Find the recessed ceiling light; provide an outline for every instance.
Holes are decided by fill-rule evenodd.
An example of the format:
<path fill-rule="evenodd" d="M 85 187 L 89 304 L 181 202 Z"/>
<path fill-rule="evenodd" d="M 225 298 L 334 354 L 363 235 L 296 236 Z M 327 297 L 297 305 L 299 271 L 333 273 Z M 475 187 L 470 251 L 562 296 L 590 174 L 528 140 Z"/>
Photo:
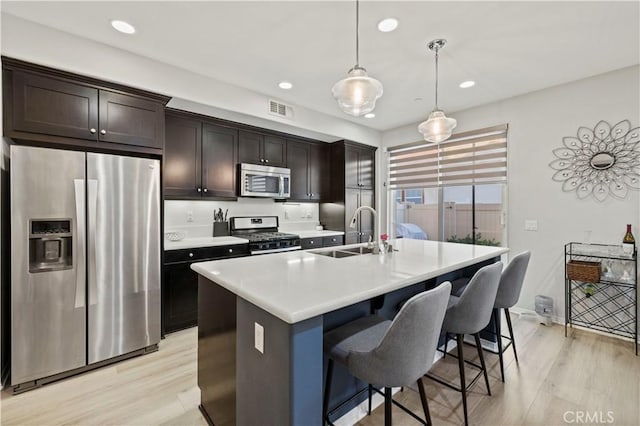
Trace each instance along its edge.
<path fill-rule="evenodd" d="M 384 32 L 391 32 L 395 30 L 398 26 L 398 20 L 394 18 L 385 18 L 378 23 L 378 27 L 379 31 Z"/>
<path fill-rule="evenodd" d="M 279 88 L 286 90 L 288 90 L 292 88 L 293 86 L 293 84 L 287 81 L 283 81 L 278 84 Z"/>
<path fill-rule="evenodd" d="M 124 21 L 120 20 L 112 20 L 111 23 L 112 27 L 118 31 L 122 33 L 128 34 L 132 34 L 136 32 L 135 28 L 130 24 Z"/>
<path fill-rule="evenodd" d="M 460 83 L 459 87 L 462 88 L 469 88 L 474 86 L 475 85 L 475 81 L 468 80 L 470 81 L 465 81 L 461 83 Z"/>
<path fill-rule="evenodd" d="M 375 113 L 368 113 L 364 115 L 364 117 L 370 119 L 370 118 L 374 118 L 375 117 Z"/>

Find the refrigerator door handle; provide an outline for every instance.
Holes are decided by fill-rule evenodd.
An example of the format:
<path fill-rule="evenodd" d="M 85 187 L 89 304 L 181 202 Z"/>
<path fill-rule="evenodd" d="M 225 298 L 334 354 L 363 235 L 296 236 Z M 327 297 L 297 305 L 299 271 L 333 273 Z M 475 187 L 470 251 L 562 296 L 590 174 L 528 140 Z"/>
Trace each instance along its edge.
<path fill-rule="evenodd" d="M 79 308 L 85 306 L 85 290 L 86 270 L 85 266 L 86 238 L 85 218 L 86 214 L 85 209 L 85 179 L 74 179 L 75 201 L 76 214 L 75 223 L 76 253 L 74 253 L 76 268 L 76 281 L 75 300 L 74 307 Z"/>
<path fill-rule="evenodd" d="M 88 207 L 87 211 L 88 231 L 88 248 L 87 252 L 88 260 L 88 272 L 89 300 L 89 305 L 95 305 L 97 302 L 97 273 L 96 269 L 97 265 L 96 258 L 96 233 L 97 213 L 98 181 L 95 179 L 87 179 L 87 199 Z"/>

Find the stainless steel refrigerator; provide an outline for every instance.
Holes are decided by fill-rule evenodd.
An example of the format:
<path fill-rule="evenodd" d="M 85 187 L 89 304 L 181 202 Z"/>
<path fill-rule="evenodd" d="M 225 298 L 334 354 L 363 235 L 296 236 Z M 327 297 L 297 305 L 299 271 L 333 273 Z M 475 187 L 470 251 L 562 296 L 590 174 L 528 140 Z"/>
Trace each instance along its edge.
<path fill-rule="evenodd" d="M 159 160 L 13 145 L 10 152 L 11 242 L 11 384 L 15 390 L 32 386 L 63 373 L 126 354 L 154 347 L 160 341 L 160 165 Z"/>

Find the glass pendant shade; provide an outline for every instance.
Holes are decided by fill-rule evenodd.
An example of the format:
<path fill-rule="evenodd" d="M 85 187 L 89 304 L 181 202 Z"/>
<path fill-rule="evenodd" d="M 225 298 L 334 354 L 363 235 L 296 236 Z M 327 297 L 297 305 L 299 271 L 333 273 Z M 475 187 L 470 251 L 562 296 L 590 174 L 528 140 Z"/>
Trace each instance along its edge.
<path fill-rule="evenodd" d="M 452 134 L 453 129 L 457 126 L 457 122 L 455 119 L 447 117 L 442 110 L 435 109 L 431 112 L 427 120 L 421 123 L 418 129 L 420 133 L 422 133 L 425 140 L 430 142 L 437 143 L 441 142 L 449 138 Z"/>
<path fill-rule="evenodd" d="M 368 76 L 366 69 L 356 66 L 349 71 L 347 77 L 337 82 L 332 89 L 332 93 L 342 111 L 353 116 L 361 116 L 374 110 L 376 102 L 383 94 L 383 87 L 380 81 Z"/>

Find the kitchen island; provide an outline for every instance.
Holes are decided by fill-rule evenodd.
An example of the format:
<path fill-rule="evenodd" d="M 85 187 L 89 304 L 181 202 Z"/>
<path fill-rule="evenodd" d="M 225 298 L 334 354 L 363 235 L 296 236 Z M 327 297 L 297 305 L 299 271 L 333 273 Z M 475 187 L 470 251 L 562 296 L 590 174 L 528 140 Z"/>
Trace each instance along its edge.
<path fill-rule="evenodd" d="M 342 258 L 324 256 L 318 253 L 336 250 L 332 248 L 239 258 L 193 264 L 191 268 L 200 275 L 198 299 L 199 306 L 198 383 L 201 390 L 201 409 L 211 423 L 222 424 L 321 425 L 323 370 L 322 340 L 324 331 L 376 309 L 385 312 L 397 310 L 397 302 L 447 279 L 472 275 L 478 268 L 495 261 L 509 249 L 504 248 L 404 239 L 393 241 L 393 253 L 355 255 Z"/>

